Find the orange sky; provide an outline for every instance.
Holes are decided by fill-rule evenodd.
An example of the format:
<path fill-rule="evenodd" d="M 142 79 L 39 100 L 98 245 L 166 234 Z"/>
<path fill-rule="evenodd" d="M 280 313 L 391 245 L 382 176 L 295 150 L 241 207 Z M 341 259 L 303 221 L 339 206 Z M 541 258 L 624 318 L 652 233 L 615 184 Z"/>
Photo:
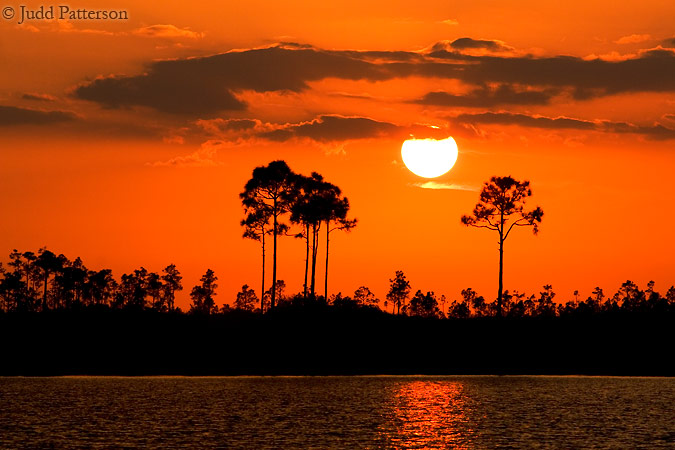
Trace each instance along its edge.
<path fill-rule="evenodd" d="M 0 248 L 3 262 L 13 248 L 35 251 L 42 246 L 83 260 L 90 269 L 109 268 L 118 276 L 141 266 L 156 272 L 173 261 L 183 273 L 187 292 L 208 267 L 220 277 L 218 304 L 231 301 L 244 282 L 259 290 L 259 244 L 241 239 L 239 194 L 255 166 L 283 158 L 297 172 L 317 171 L 344 190 L 360 223 L 350 234 L 333 233 L 329 290 L 349 294 L 364 283 L 383 299 L 394 270 L 404 270 L 414 288 L 457 299 L 462 288 L 471 287 L 492 300 L 497 288 L 497 244 L 491 232 L 460 226 L 459 217 L 473 209 L 481 184 L 493 175 L 510 175 L 533 183 L 532 206 L 540 205 L 546 214 L 538 237 L 521 228 L 506 241 L 505 288 L 534 293 L 549 282 L 563 301 L 577 288 L 584 297 L 598 284 L 611 294 L 628 278 L 644 286 L 651 278 L 662 293 L 675 282 L 672 238 L 675 155 L 675 34 L 672 28 L 673 2 L 584 2 L 543 8 L 540 2 L 340 2 L 340 7 L 324 2 L 220 2 L 193 4 L 86 2 L 90 9 L 127 9 L 129 21 L 33 21 L 0 20 Z M 460 149 L 456 167 L 436 180 L 438 190 L 419 187 L 425 181 L 405 169 L 400 158 L 401 142 L 409 135 L 454 136 Z M 304 246 L 298 239 L 281 239 L 279 276 L 294 293 L 302 288 Z M 285 140 L 273 140 L 267 132 L 285 130 Z M 28 9 L 47 3 L 27 2 Z"/>

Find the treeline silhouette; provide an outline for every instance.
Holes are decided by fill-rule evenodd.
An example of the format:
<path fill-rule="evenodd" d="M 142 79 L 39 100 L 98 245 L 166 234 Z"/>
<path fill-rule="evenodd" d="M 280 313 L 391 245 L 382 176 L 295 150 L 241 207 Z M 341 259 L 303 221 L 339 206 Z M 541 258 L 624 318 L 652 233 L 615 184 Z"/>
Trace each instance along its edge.
<path fill-rule="evenodd" d="M 651 280 L 644 289 L 629 280 L 610 296 L 597 286 L 585 300 L 576 290 L 571 297 L 560 299 L 549 284 L 533 295 L 503 288 L 503 244 L 514 228 L 527 227 L 537 234 L 544 214 L 542 208 L 525 209 L 525 202 L 532 194 L 529 182 L 494 176 L 484 185 L 474 210 L 460 219 L 464 225 L 491 230 L 499 236 L 498 294 L 493 302 L 470 288 L 463 289 L 459 298 L 448 299 L 425 289 L 414 289 L 402 270 L 394 273 L 384 298 L 379 298 L 364 284 L 352 293 L 328 293 L 330 236 L 333 231 L 354 229 L 358 221 L 349 217 L 349 202 L 338 187 L 314 172 L 307 176 L 293 172 L 283 160 L 255 168 L 240 197 L 244 211 L 243 238 L 259 241 L 262 259 L 259 295 L 247 284 L 230 300 L 218 296 L 218 277 L 210 268 L 189 291 L 189 305 L 184 309 L 176 306 L 176 294 L 184 288 L 182 275 L 174 263 L 157 273 L 140 268 L 116 278 L 110 269 L 90 270 L 79 257 L 73 260 L 42 247 L 36 252 L 12 250 L 7 265 L 0 264 L 0 370 L 0 375 L 241 375 L 400 374 L 542 374 L 675 375 L 671 362 L 675 308 L 675 286 L 660 294 Z M 302 292 L 287 294 L 285 282 L 277 277 L 278 239 L 286 236 L 301 239 L 305 248 Z M 319 247 L 325 251 L 323 296 L 317 288 Z M 272 279 L 268 286 L 265 273 L 268 239 L 272 239 Z"/>
<path fill-rule="evenodd" d="M 79 257 L 72 261 L 62 254 L 57 255 L 44 247 L 36 252 L 12 250 L 6 267 L 0 263 L 0 312 L 43 312 L 51 310 L 77 310 L 85 308 L 96 308 L 100 310 L 154 311 L 159 313 L 215 315 L 232 313 L 261 313 L 256 293 L 246 285 L 231 299 L 218 306 L 216 302 L 218 278 L 210 268 L 202 277 L 199 283 L 190 290 L 191 303 L 185 311 L 175 305 L 176 292 L 183 290 L 181 273 L 174 264 L 168 265 L 159 273 L 149 271 L 142 267 L 115 280 L 111 269 L 89 270 Z M 285 281 L 277 280 L 275 294 L 277 304 L 275 309 L 290 311 L 312 310 L 316 311 L 359 310 L 375 313 L 435 319 L 463 319 L 493 317 L 499 317 L 498 301 L 488 301 L 471 288 L 462 289 L 460 298 L 449 301 L 431 291 L 418 290 L 411 296 L 412 288 L 403 271 L 396 271 L 384 300 L 379 299 L 367 286 L 359 286 L 352 295 L 334 294 L 327 299 L 305 291 L 287 296 Z M 508 318 L 539 317 L 578 317 L 637 313 L 642 314 L 675 313 L 675 287 L 671 286 L 663 295 L 655 289 L 655 283 L 650 281 L 644 290 L 628 279 L 612 296 L 605 295 L 602 288 L 596 287 L 586 299 L 579 298 L 579 292 L 575 291 L 572 298 L 559 302 L 551 285 L 545 285 L 539 293 L 530 295 L 516 291 L 505 290 L 502 295 L 501 316 Z M 270 288 L 264 295 L 263 304 L 270 306 L 272 293 Z"/>

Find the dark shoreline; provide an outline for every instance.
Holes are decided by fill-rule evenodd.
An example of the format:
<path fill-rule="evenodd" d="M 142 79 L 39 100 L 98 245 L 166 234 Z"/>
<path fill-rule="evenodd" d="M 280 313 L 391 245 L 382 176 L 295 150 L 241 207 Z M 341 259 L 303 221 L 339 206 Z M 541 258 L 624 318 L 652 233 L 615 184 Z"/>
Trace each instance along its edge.
<path fill-rule="evenodd" d="M 368 311 L 322 313 L 317 311 L 260 316 L 245 313 L 210 316 L 142 312 L 85 310 L 22 314 L 0 314 L 0 376 L 164 376 L 309 375 L 567 375 L 590 376 L 675 376 L 671 363 L 675 332 L 673 314 L 625 314 L 585 317 L 497 319 L 493 318 L 449 319 L 430 319 L 399 317 Z"/>

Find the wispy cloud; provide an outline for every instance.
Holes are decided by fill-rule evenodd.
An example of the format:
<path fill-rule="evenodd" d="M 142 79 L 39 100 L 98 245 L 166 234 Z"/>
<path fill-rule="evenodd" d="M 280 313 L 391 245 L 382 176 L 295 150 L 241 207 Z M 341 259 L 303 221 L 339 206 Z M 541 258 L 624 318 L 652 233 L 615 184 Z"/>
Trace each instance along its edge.
<path fill-rule="evenodd" d="M 648 34 L 631 34 L 633 35 L 624 36 L 613 42 L 620 44 L 628 44 L 639 43 L 647 41 L 653 38 Z"/>
<path fill-rule="evenodd" d="M 412 184 L 415 186 L 423 189 L 442 190 L 450 190 L 473 191 L 478 191 L 479 188 L 472 186 L 458 184 L 452 183 L 446 183 L 434 181 L 428 181 Z"/>
<path fill-rule="evenodd" d="M 159 38 L 182 38 L 197 39 L 205 37 L 203 32 L 197 32 L 193 31 L 188 28 L 179 28 L 170 24 L 158 24 L 139 28 L 133 31 L 133 34 L 146 37 Z"/>
<path fill-rule="evenodd" d="M 158 24 L 145 26 L 129 31 L 120 31 L 114 32 L 101 29 L 82 28 L 76 27 L 74 23 L 68 20 L 53 19 L 51 20 L 44 20 L 30 24 L 26 23 L 15 26 L 19 29 L 36 33 L 43 32 L 93 34 L 112 36 L 119 36 L 132 35 L 150 38 L 179 39 L 200 39 L 205 36 L 205 32 L 197 32 L 187 28 L 180 28 L 171 24 Z"/>
<path fill-rule="evenodd" d="M 71 22 L 67 20 L 54 19 L 48 20 L 36 21 L 35 24 L 30 24 L 24 23 L 15 27 L 19 29 L 36 33 L 43 32 L 69 33 L 90 34 L 112 36 L 120 34 L 124 34 L 124 32 L 118 33 L 100 29 L 78 28 Z"/>
<path fill-rule="evenodd" d="M 224 141 L 216 140 L 210 140 L 203 143 L 197 151 L 187 155 L 174 157 L 166 161 L 158 161 L 151 163 L 147 164 L 154 167 L 215 167 L 222 166 L 224 162 L 215 160 L 219 149 L 227 145 Z"/>
<path fill-rule="evenodd" d="M 32 93 L 25 93 L 22 95 L 22 99 L 26 100 L 39 101 L 52 102 L 57 100 L 57 98 L 53 96 L 48 94 Z"/>
<path fill-rule="evenodd" d="M 443 20 L 439 23 L 447 24 L 445 25 L 455 26 L 459 25 L 459 21 L 456 19 L 445 19 L 447 20 Z"/>

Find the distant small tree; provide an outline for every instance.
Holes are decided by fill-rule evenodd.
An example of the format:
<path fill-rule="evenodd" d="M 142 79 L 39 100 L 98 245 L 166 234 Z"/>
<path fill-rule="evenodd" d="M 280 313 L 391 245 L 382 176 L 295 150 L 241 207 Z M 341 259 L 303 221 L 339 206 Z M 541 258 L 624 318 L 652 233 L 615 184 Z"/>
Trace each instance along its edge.
<path fill-rule="evenodd" d="M 142 309 L 146 307 L 147 285 L 147 277 L 148 273 L 146 269 L 142 267 L 136 270 L 131 274 L 123 274 L 121 277 L 121 282 L 119 286 L 120 302 L 125 308 L 134 309 Z M 58 282 L 59 277 L 55 278 Z"/>
<path fill-rule="evenodd" d="M 467 226 L 490 229 L 499 233 L 499 281 L 497 303 L 497 315 L 502 316 L 503 282 L 503 264 L 504 242 L 514 227 L 531 226 L 535 235 L 538 233 L 538 226 L 543 216 L 543 210 L 539 207 L 529 211 L 525 211 L 524 206 L 526 201 L 532 194 L 529 181 L 520 182 L 509 176 L 504 177 L 492 177 L 489 182 L 485 183 L 480 193 L 480 198 L 471 215 L 463 215 L 460 222 Z"/>
<path fill-rule="evenodd" d="M 671 286 L 666 293 L 665 298 L 666 300 L 668 305 L 672 307 L 675 307 L 675 286 Z"/>
<path fill-rule="evenodd" d="M 253 311 L 258 300 L 257 296 L 253 290 L 248 288 L 249 286 L 245 284 L 237 295 L 234 304 L 235 309 L 246 311 Z"/>
<path fill-rule="evenodd" d="M 8 266 L 14 269 L 5 276 L 3 289 L 6 293 L 11 310 L 28 311 L 33 309 L 32 295 L 29 290 L 28 281 L 28 277 L 26 269 L 26 263 L 23 258 L 23 254 L 15 248 L 9 255 L 10 260 Z"/>
<path fill-rule="evenodd" d="M 13 271 L 7 271 L 0 283 L 0 297 L 2 297 L 5 309 L 9 311 L 25 311 L 30 310 L 30 306 L 26 300 L 25 296 L 26 288 L 25 282 L 22 277 L 20 272 L 15 270 Z"/>
<path fill-rule="evenodd" d="M 445 295 L 441 295 L 440 300 L 439 298 L 438 302 L 440 305 L 440 318 L 446 318 L 446 311 L 445 309 L 446 299 Z"/>
<path fill-rule="evenodd" d="M 393 305 L 393 309 L 392 313 L 400 314 L 401 308 L 404 304 L 410 293 L 411 287 L 403 272 L 404 271 L 396 271 L 394 279 L 390 279 L 390 289 L 386 297 Z"/>
<path fill-rule="evenodd" d="M 440 311 L 438 307 L 438 302 L 433 292 L 428 292 L 424 295 L 421 290 L 418 290 L 405 308 L 405 311 L 408 315 L 429 318 L 436 318 L 440 317 Z"/>
<path fill-rule="evenodd" d="M 163 280 L 163 290 L 162 294 L 164 299 L 164 303 L 170 312 L 175 310 L 175 292 L 183 289 L 182 282 L 182 277 L 175 264 L 171 264 L 163 269 L 162 282 Z"/>
<path fill-rule="evenodd" d="M 161 311 L 165 311 L 165 306 L 161 294 L 163 285 L 160 275 L 154 272 L 150 272 L 147 277 L 147 291 L 152 300 L 151 306 L 153 310 Z"/>
<path fill-rule="evenodd" d="M 535 314 L 539 316 L 554 317 L 556 314 L 556 307 L 552 300 L 556 295 L 553 290 L 552 285 L 544 285 L 536 304 Z"/>
<path fill-rule="evenodd" d="M 65 257 L 58 257 L 52 252 L 45 248 L 41 248 L 38 253 L 38 257 L 34 264 L 43 271 L 43 287 L 42 310 L 46 310 L 48 308 L 47 297 L 49 281 L 49 276 L 58 271 L 62 268 Z"/>
<path fill-rule="evenodd" d="M 454 300 L 450 305 L 448 309 L 448 314 L 447 314 L 449 318 L 455 318 L 462 319 L 470 317 L 471 312 L 469 304 L 465 301 L 457 302 L 459 301 Z"/>
<path fill-rule="evenodd" d="M 472 309 L 475 316 L 480 317 L 487 315 L 487 305 L 483 296 L 479 296 L 472 288 L 462 289 L 461 294 L 463 298 L 463 302 Z"/>
<path fill-rule="evenodd" d="M 644 295 L 645 299 L 651 303 L 653 301 L 657 301 L 661 298 L 659 294 L 659 293 L 654 290 L 655 282 L 651 279 L 647 284 L 647 288 L 644 293 Z"/>
<path fill-rule="evenodd" d="M 617 299 L 622 305 L 622 309 L 636 311 L 641 309 L 645 299 L 645 295 L 634 282 L 628 280 L 622 284 L 617 293 Z"/>
<path fill-rule="evenodd" d="M 355 290 L 353 297 L 354 301 L 361 305 L 369 306 L 373 306 L 377 307 L 380 300 L 373 294 L 369 288 L 365 286 L 361 286 Z"/>
<path fill-rule="evenodd" d="M 215 291 L 218 286 L 216 283 L 217 279 L 214 272 L 209 268 L 200 280 L 201 284 L 194 287 L 193 288 L 190 294 L 192 301 L 191 312 L 206 314 L 216 313 L 218 309 L 214 301 Z"/>
<path fill-rule="evenodd" d="M 284 280 L 277 280 L 275 285 L 276 287 L 274 294 L 277 300 L 277 304 L 282 304 L 286 300 L 284 294 L 285 288 L 286 290 L 286 285 Z M 270 299 L 272 295 L 272 286 L 265 292 L 265 299 L 264 304 L 266 308 L 269 307 Z"/>
<path fill-rule="evenodd" d="M 110 306 L 111 301 L 113 297 L 115 289 L 117 288 L 117 283 L 114 278 L 110 269 L 104 269 L 97 271 L 90 271 L 88 275 L 88 283 L 90 287 L 90 294 L 92 299 L 95 304 L 102 304 Z"/>
<path fill-rule="evenodd" d="M 511 296 L 511 306 L 506 314 L 510 317 L 523 317 L 527 315 L 527 307 L 524 300 L 525 294 L 514 290 Z"/>
<path fill-rule="evenodd" d="M 502 298 L 502 314 L 508 315 L 511 309 L 512 305 L 512 300 L 513 296 L 509 290 L 504 290 Z M 489 305 L 491 310 L 490 313 L 491 316 L 495 316 L 498 314 L 497 307 L 497 302 L 495 301 Z"/>

